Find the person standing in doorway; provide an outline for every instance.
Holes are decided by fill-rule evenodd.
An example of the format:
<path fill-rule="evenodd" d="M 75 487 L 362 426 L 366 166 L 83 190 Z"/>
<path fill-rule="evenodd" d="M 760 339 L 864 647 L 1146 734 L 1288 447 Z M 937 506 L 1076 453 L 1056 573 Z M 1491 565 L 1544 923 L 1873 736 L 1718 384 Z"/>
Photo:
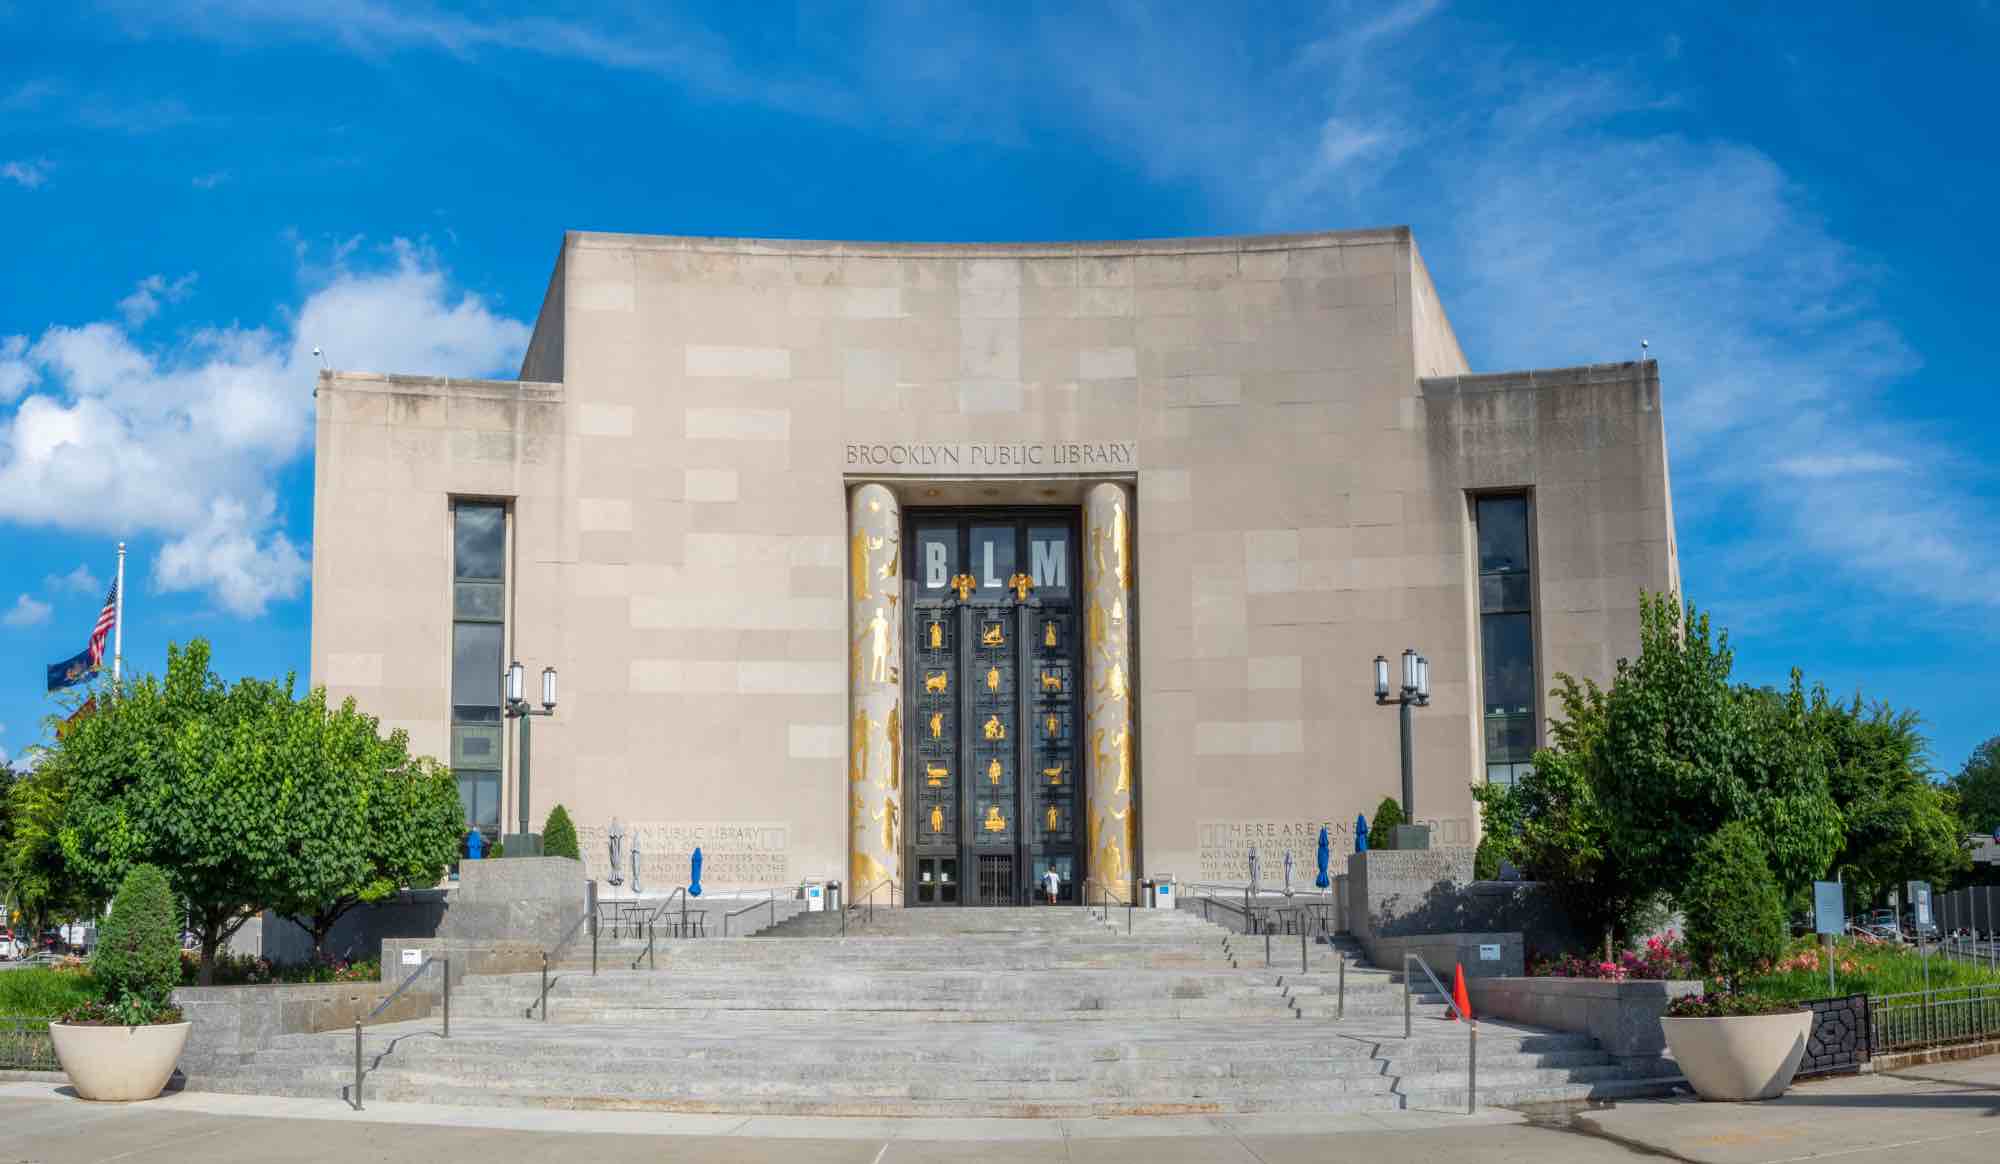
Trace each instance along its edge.
<path fill-rule="evenodd" d="M 1042 880 L 1048 904 L 1056 905 L 1060 889 L 1060 876 L 1054 867 L 1050 866 L 1046 870 Z"/>

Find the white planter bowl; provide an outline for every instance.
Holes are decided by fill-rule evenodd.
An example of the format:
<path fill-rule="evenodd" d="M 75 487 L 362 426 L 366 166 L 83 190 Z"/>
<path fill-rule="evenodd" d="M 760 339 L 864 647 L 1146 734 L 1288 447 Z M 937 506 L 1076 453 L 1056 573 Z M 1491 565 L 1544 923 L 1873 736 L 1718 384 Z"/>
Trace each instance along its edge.
<path fill-rule="evenodd" d="M 124 1102 L 150 1099 L 158 1096 L 171 1077 L 191 1030 L 190 1022 L 129 1027 L 51 1023 L 49 1027 L 57 1056 L 79 1096 L 87 1100 Z"/>
<path fill-rule="evenodd" d="M 1718 1018 L 1665 1018 L 1660 1019 L 1669 1052 L 1697 1093 L 1705 1100 L 1720 1101 L 1764 1100 L 1778 1097 L 1788 1088 L 1805 1053 L 1815 1017 L 1809 1009 L 1775 1014 Z"/>

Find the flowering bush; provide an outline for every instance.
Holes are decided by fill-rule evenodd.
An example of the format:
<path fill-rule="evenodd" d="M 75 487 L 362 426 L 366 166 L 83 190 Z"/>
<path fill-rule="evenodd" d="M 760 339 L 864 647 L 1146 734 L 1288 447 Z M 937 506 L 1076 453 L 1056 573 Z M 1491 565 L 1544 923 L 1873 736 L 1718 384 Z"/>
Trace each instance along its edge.
<path fill-rule="evenodd" d="M 1749 992 L 1725 993 L 1718 992 L 1686 996 L 1669 1001 L 1665 1014 L 1670 1018 L 1703 1018 L 1742 1017 L 1786 1013 L 1803 1009 L 1799 1003 L 1775 1000 Z"/>
<path fill-rule="evenodd" d="M 1619 952 L 1614 962 L 1572 954 L 1537 961 L 1529 971 L 1533 976 L 1601 979 L 1617 981 L 1687 979 L 1696 977 L 1691 961 L 1680 941 L 1678 934 L 1670 931 L 1647 939 L 1642 949 L 1629 949 Z"/>
<path fill-rule="evenodd" d="M 379 978 L 379 961 L 375 959 L 316 959 L 301 963 L 275 963 L 264 957 L 218 953 L 215 960 L 214 985 L 255 985 L 373 981 Z M 181 980 L 183 985 L 195 985 L 199 971 L 199 957 L 189 952 L 183 952 Z"/>

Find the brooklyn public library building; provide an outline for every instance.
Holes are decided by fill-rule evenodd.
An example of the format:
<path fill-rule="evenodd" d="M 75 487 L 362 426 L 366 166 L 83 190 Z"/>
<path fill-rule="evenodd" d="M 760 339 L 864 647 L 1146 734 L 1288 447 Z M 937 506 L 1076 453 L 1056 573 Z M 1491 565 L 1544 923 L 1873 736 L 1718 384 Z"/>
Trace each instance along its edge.
<path fill-rule="evenodd" d="M 312 673 L 336 697 L 348 696 L 456 768 L 469 819 L 492 835 L 521 828 L 518 739 L 502 708 L 502 668 L 559 669 L 562 699 L 532 730 L 529 826 L 565 804 L 596 876 L 604 876 L 606 826 L 621 820 L 650 890 L 685 883 L 693 847 L 704 849 L 704 884 L 725 888 L 837 879 L 854 899 L 888 878 L 908 906 L 1013 903 L 1052 866 L 1072 901 L 1092 882 L 1121 897 L 1142 877 L 1243 881 L 1252 844 L 1271 883 L 1288 851 L 1309 880 L 1319 827 L 1350 851 L 1354 818 L 1400 790 L 1398 713 L 1375 702 L 1372 659 L 1416 648 L 1430 659 L 1430 705 L 1414 711 L 1415 810 L 1438 844 L 1471 843 L 1478 826 L 1471 784 L 1516 777 L 1543 736 L 1554 674 L 1604 679 L 1637 648 L 1639 592 L 1679 586 L 1659 381 L 1652 362 L 1474 374 L 1407 228 L 1282 236 L 1017 245 L 877 244 L 568 233 L 517 381 L 472 381 L 354 372 L 323 372 L 318 385 Z"/>

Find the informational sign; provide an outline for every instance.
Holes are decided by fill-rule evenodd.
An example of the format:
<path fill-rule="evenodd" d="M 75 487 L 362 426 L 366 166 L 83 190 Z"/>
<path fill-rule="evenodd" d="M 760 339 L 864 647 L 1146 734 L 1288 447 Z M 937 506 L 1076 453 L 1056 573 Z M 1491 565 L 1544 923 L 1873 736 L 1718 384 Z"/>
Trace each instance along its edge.
<path fill-rule="evenodd" d="M 419 948 L 403 948 L 400 953 L 401 964 L 405 966 L 417 966 L 422 964 L 423 958 L 423 950 Z"/>
<path fill-rule="evenodd" d="M 811 912 L 824 912 L 826 903 L 824 885 L 816 883 L 806 885 L 806 911 Z"/>
<path fill-rule="evenodd" d="M 1907 885 L 1908 898 L 1913 910 L 1915 924 L 1921 928 L 1930 927 L 1934 924 L 1932 914 L 1932 895 L 1930 883 L 1923 881 L 1909 881 Z"/>
<path fill-rule="evenodd" d="M 1844 886 L 1840 882 L 1828 881 L 1815 881 L 1814 889 L 1815 931 L 1820 934 L 1840 935 L 1845 932 Z"/>
<path fill-rule="evenodd" d="M 1479 960 L 1484 961 L 1499 961 L 1501 957 L 1501 946 L 1497 944 L 1480 944 L 1479 949 Z"/>

